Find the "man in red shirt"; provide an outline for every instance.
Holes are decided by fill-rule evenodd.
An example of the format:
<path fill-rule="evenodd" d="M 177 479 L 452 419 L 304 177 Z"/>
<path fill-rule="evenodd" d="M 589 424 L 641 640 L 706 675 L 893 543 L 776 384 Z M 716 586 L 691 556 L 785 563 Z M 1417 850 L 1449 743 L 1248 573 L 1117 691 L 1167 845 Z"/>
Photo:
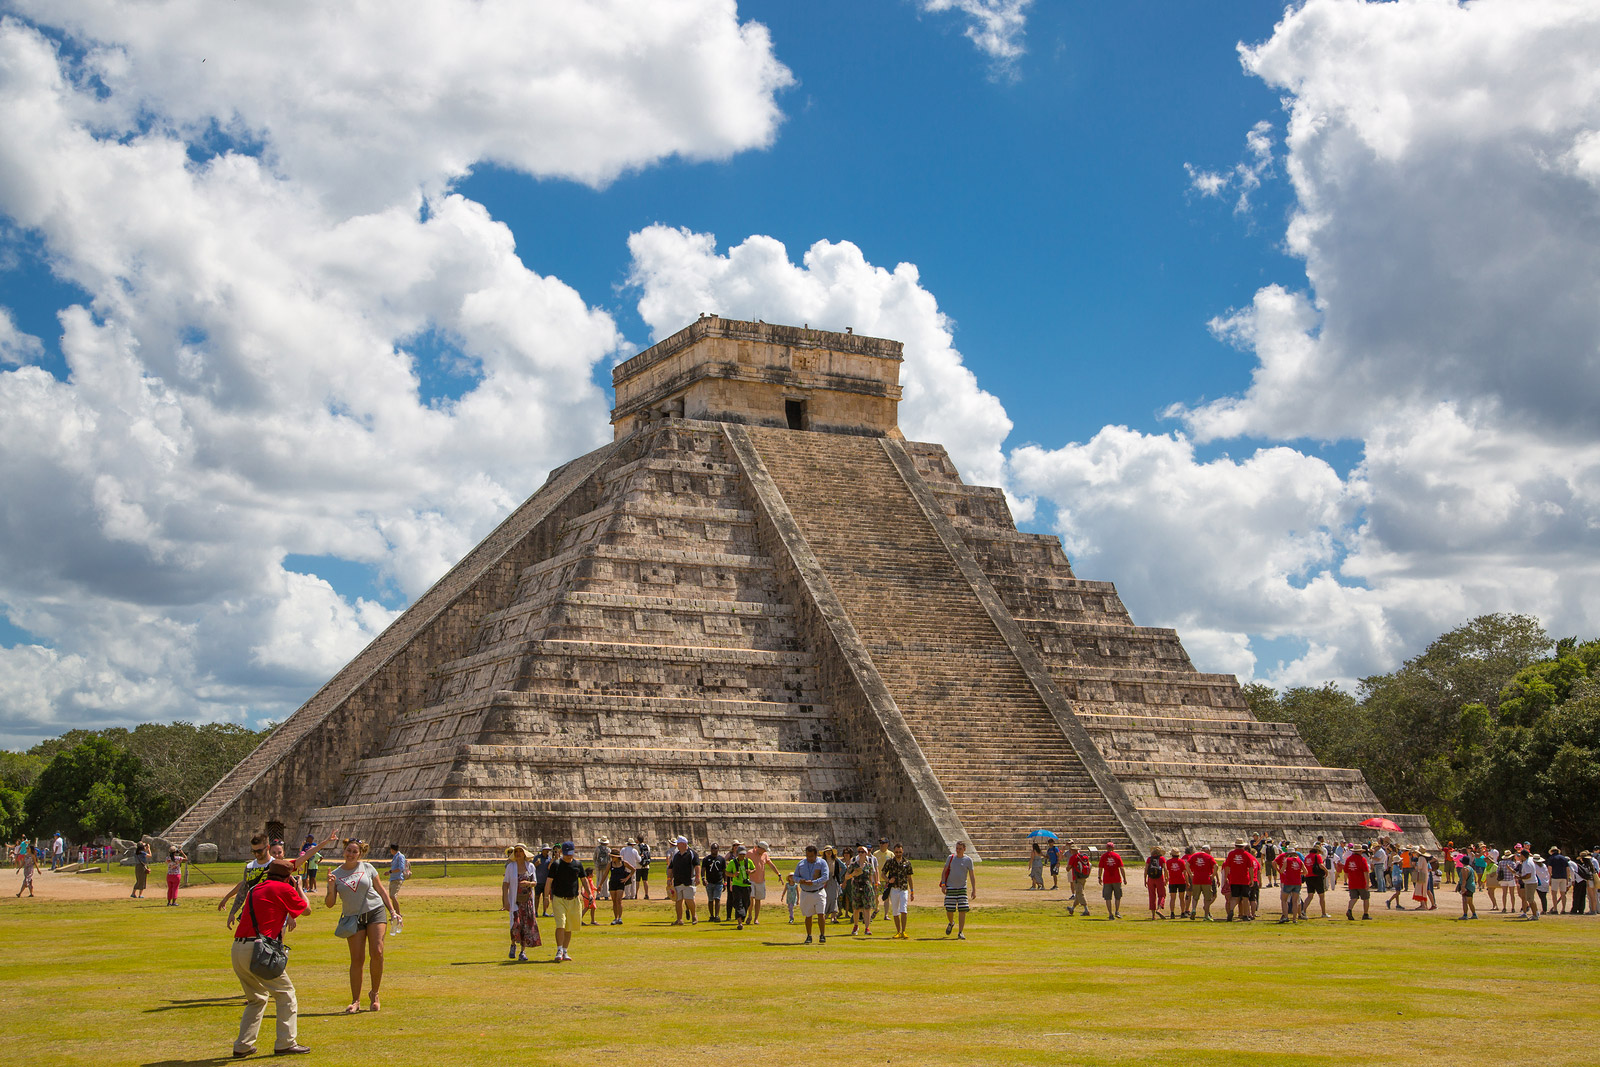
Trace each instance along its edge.
<path fill-rule="evenodd" d="M 1227 922 L 1233 922 L 1236 906 L 1242 920 L 1248 921 L 1250 917 L 1249 899 L 1251 887 L 1255 878 L 1256 862 L 1254 855 L 1246 845 L 1244 838 L 1236 839 L 1235 847 L 1226 854 L 1222 865 L 1224 874 L 1229 890 L 1226 902 Z"/>
<path fill-rule="evenodd" d="M 1363 845 L 1360 849 L 1347 855 L 1341 866 L 1347 884 L 1350 901 L 1347 907 L 1347 920 L 1354 920 L 1353 907 L 1356 900 L 1361 900 L 1363 904 L 1362 920 L 1370 920 L 1370 900 L 1369 879 L 1372 868 L 1367 846 Z"/>
<path fill-rule="evenodd" d="M 1216 896 L 1217 863 L 1209 845 L 1202 845 L 1185 858 L 1190 874 L 1189 897 L 1189 914 L 1191 921 L 1196 918 L 1196 906 L 1203 904 L 1205 922 L 1213 921 L 1210 911 Z"/>
<path fill-rule="evenodd" d="M 1069 844 L 1070 852 L 1068 863 L 1073 897 L 1068 909 L 1068 915 L 1073 914 L 1075 909 L 1081 906 L 1083 918 L 1089 917 L 1089 907 L 1085 893 L 1086 881 L 1091 869 L 1091 862 L 1087 853 L 1078 849 L 1076 845 Z"/>
<path fill-rule="evenodd" d="M 1304 917 L 1304 903 L 1301 898 L 1301 890 L 1307 871 L 1306 862 L 1293 847 L 1286 844 L 1275 860 L 1275 864 L 1280 882 L 1281 912 L 1279 923 L 1294 921 Z"/>
<path fill-rule="evenodd" d="M 246 1002 L 233 1050 L 235 1058 L 252 1055 L 269 996 L 276 1001 L 276 1054 L 301 1054 L 311 1051 L 297 1042 L 297 1003 L 295 989 L 287 973 L 273 979 L 261 979 L 249 970 L 258 935 L 280 939 L 288 917 L 305 914 L 309 909 L 306 899 L 290 880 L 294 865 L 288 860 L 279 857 L 269 864 L 264 878 L 247 891 L 234 937 L 231 957 L 234 970 L 244 992 Z"/>
<path fill-rule="evenodd" d="M 1189 897 L 1189 870 L 1187 861 L 1176 846 L 1167 856 L 1164 861 L 1167 879 L 1169 907 L 1169 918 L 1191 916 Z"/>
<path fill-rule="evenodd" d="M 1108 919 L 1113 920 L 1120 918 L 1120 906 L 1123 892 L 1124 872 L 1124 865 L 1120 854 L 1116 852 L 1113 842 L 1108 841 L 1098 863 L 1097 881 L 1102 887 L 1102 894 L 1108 910 Z"/>

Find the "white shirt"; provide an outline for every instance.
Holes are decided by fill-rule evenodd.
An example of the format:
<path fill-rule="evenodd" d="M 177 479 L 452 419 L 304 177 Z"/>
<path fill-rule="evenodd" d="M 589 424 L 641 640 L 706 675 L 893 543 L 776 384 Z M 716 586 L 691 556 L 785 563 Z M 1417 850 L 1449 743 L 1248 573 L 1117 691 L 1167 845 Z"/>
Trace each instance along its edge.
<path fill-rule="evenodd" d="M 641 856 L 637 849 L 631 845 L 625 845 L 621 852 L 621 858 L 625 864 L 629 864 L 636 868 L 641 865 Z"/>
<path fill-rule="evenodd" d="M 1523 861 L 1519 869 L 1523 880 L 1525 884 L 1531 881 L 1536 884 L 1538 879 L 1537 872 L 1537 865 L 1529 858 Z"/>

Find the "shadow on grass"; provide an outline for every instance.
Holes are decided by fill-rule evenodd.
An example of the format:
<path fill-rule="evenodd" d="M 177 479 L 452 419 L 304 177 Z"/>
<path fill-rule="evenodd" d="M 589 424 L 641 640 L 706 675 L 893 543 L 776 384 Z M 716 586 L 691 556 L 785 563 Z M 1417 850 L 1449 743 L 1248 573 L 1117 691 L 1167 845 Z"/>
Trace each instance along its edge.
<path fill-rule="evenodd" d="M 225 1055 L 208 1058 L 154 1061 L 143 1065 L 143 1067 L 200 1067 L 200 1065 L 213 1065 L 240 1062 L 233 1057 Z"/>
<path fill-rule="evenodd" d="M 242 994 L 228 997 L 204 998 L 185 1000 L 170 1000 L 161 1005 L 145 1009 L 144 1014 L 200 1008 L 211 1008 L 224 1007 L 237 1008 L 243 1004 L 244 1000 Z"/>
<path fill-rule="evenodd" d="M 513 960 L 492 960 L 458 961 L 451 962 L 449 966 L 489 966 L 512 967 L 533 964 L 550 964 L 556 962 L 552 957 L 548 959 L 531 959 L 523 961 Z"/>

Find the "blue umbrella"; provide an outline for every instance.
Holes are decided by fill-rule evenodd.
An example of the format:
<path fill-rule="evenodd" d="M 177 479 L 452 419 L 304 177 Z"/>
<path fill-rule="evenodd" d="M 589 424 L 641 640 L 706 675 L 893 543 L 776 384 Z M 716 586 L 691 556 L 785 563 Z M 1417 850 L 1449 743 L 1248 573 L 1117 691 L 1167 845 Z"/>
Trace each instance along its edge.
<path fill-rule="evenodd" d="M 1057 835 L 1051 831 L 1040 829 L 1036 829 L 1027 835 L 1028 839 L 1040 838 L 1057 839 Z"/>

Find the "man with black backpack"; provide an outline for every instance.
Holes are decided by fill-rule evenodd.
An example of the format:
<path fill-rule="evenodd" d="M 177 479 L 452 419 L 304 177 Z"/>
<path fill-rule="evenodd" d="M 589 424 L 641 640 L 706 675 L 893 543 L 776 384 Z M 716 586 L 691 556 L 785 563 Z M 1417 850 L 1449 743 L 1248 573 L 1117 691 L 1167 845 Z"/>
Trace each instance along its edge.
<path fill-rule="evenodd" d="M 252 1055 L 269 996 L 276 1001 L 276 1030 L 274 1052 L 279 1055 L 308 1053 L 310 1049 L 297 1042 L 297 1003 L 294 985 L 285 970 L 272 977 L 260 977 L 252 967 L 259 941 L 281 942 L 284 926 L 289 917 L 304 914 L 310 909 L 305 897 L 291 882 L 292 863 L 284 858 L 275 858 L 267 865 L 265 876 L 246 891 L 241 915 L 234 936 L 231 960 L 246 1000 L 233 1052 L 236 1058 Z"/>

